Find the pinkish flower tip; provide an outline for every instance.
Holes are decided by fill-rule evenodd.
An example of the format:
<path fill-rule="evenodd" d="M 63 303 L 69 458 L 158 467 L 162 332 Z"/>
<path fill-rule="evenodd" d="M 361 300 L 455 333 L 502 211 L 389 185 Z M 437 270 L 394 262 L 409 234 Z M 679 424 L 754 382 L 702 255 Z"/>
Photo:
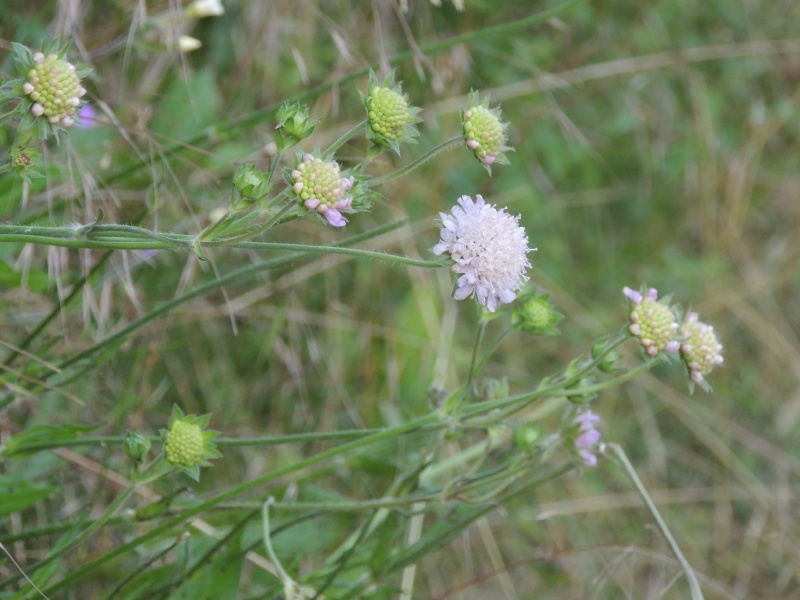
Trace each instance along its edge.
<path fill-rule="evenodd" d="M 643 298 L 640 292 L 633 290 L 626 286 L 623 289 L 624 295 L 635 304 L 640 304 Z"/>
<path fill-rule="evenodd" d="M 346 225 L 347 221 L 336 208 L 329 208 L 323 213 L 332 226 L 337 227 L 343 227 Z"/>

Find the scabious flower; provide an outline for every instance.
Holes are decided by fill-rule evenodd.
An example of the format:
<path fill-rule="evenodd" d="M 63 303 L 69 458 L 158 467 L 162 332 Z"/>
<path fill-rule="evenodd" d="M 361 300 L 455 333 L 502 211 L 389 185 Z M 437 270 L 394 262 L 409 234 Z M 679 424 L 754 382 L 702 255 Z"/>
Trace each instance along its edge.
<path fill-rule="evenodd" d="M 691 379 L 698 384 L 704 385 L 704 377 L 710 373 L 714 367 L 723 363 L 722 347 L 715 334 L 712 326 L 700 322 L 696 313 L 689 312 L 679 330 L 683 341 L 680 346 L 681 354 L 688 367 Z"/>
<path fill-rule="evenodd" d="M 216 431 L 206 430 L 211 415 L 196 416 L 192 415 L 185 416 L 179 407 L 174 406 L 168 429 L 161 432 L 164 443 L 164 455 L 168 463 L 183 471 L 195 480 L 199 480 L 199 467 L 204 466 L 210 466 L 208 459 L 217 458 L 221 456 L 213 440 L 220 433 Z"/>
<path fill-rule="evenodd" d="M 53 40 L 42 48 L 40 52 L 33 52 L 27 47 L 17 43 L 12 43 L 12 56 L 18 75 L 17 79 L 2 82 L 0 89 L 0 106 L 10 102 L 16 103 L 14 107 L 7 111 L 0 111 L 0 125 L 11 119 L 20 119 L 17 127 L 20 132 L 35 128 L 38 132 L 38 137 L 43 140 L 53 135 L 58 135 L 66 128 L 72 127 L 76 122 L 76 115 L 82 104 L 81 98 L 86 94 L 86 90 L 81 84 L 81 78 L 90 72 L 86 70 L 79 70 L 65 59 L 67 47 L 59 48 L 59 40 Z"/>
<path fill-rule="evenodd" d="M 71 127 L 75 122 L 73 118 L 81 104 L 80 98 L 87 92 L 81 85 L 74 66 L 55 53 L 51 53 L 46 56 L 40 51 L 32 55 L 33 65 L 27 74 L 27 81 L 22 85 L 22 90 L 33 102 L 31 112 L 35 117 L 45 117 L 50 124 Z"/>
<path fill-rule="evenodd" d="M 675 315 L 666 302 L 658 302 L 658 291 L 654 288 L 648 288 L 644 294 L 626 287 L 623 288 L 623 292 L 633 305 L 629 314 L 630 325 L 629 330 L 632 335 L 637 337 L 648 355 L 655 356 L 661 351 L 674 352 L 679 349 L 680 344 L 676 339 L 678 324 Z"/>
<path fill-rule="evenodd" d="M 394 73 L 390 74 L 383 82 L 379 83 L 374 73 L 370 70 L 368 82 L 368 91 L 366 95 L 359 91 L 367 111 L 368 121 L 367 138 L 376 145 L 390 148 L 400 155 L 399 144 L 405 142 L 416 142 L 415 138 L 418 134 L 413 124 L 421 121 L 416 115 L 420 112 L 419 108 L 410 106 L 407 97 L 403 94 L 401 84 L 394 84 Z"/>
<path fill-rule="evenodd" d="M 576 415 L 571 422 L 570 433 L 574 438 L 573 444 L 575 450 L 585 465 L 592 467 L 597 464 L 597 457 L 593 451 L 600 439 L 601 433 L 594 427 L 600 420 L 599 416 L 587 408 L 578 411 Z"/>
<path fill-rule="evenodd" d="M 308 210 L 315 210 L 324 216 L 335 227 L 344 227 L 347 222 L 340 211 L 350 209 L 353 201 L 352 196 L 346 196 L 347 192 L 353 187 L 354 177 L 341 177 L 339 165 L 334 161 L 326 161 L 306 153 L 290 173 L 293 182 L 292 187 L 293 192 Z"/>
<path fill-rule="evenodd" d="M 441 255 L 447 251 L 454 262 L 452 270 L 460 274 L 454 296 L 457 301 L 473 296 L 492 313 L 496 310 L 498 300 L 504 303 L 511 303 L 516 297 L 516 293 L 528 279 L 525 272 L 531 265 L 526 255 L 531 251 L 525 229 L 518 224 L 519 216 L 513 217 L 503 209 L 498 210 L 494 205 L 488 204 L 478 194 L 474 202 L 470 196 L 462 196 L 450 214 L 440 213 L 441 222 L 440 241 L 433 249 L 434 254 Z"/>
<path fill-rule="evenodd" d="M 466 145 L 491 175 L 491 165 L 496 164 L 508 164 L 509 162 L 504 152 L 514 150 L 506 145 L 507 137 L 505 132 L 509 124 L 501 121 L 501 113 L 499 108 L 490 108 L 488 96 L 482 102 L 476 92 L 470 92 L 467 108 L 462 109 L 462 128 Z"/>

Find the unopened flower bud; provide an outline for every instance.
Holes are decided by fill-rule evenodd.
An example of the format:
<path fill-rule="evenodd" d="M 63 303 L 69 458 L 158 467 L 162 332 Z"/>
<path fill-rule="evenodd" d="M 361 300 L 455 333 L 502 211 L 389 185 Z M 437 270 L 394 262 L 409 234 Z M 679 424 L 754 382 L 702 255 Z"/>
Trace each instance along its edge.
<path fill-rule="evenodd" d="M 343 227 L 347 222 L 339 211 L 350 209 L 353 201 L 352 196 L 346 195 L 354 183 L 351 178 L 342 178 L 339 166 L 335 161 L 326 161 L 309 154 L 303 154 L 295 169 L 290 172 L 292 190 L 298 198 L 308 210 L 315 210 L 326 217 L 330 224 L 336 227 Z"/>
<path fill-rule="evenodd" d="M 295 145 L 312 134 L 319 120 L 310 119 L 308 107 L 299 103 L 290 103 L 286 102 L 281 106 L 276 116 L 278 123 L 275 129 L 275 143 L 279 151 L 283 151 Z"/>
<path fill-rule="evenodd" d="M 390 148 L 399 154 L 399 143 L 414 142 L 418 133 L 413 125 L 421 120 L 415 116 L 420 112 L 420 108 L 410 107 L 407 97 L 403 94 L 401 85 L 394 82 L 394 73 L 390 74 L 383 82 L 378 82 L 374 72 L 370 71 L 366 95 L 360 92 L 367 113 L 368 121 L 367 138 L 376 145 Z"/>
<path fill-rule="evenodd" d="M 691 379 L 695 382 L 700 384 L 704 383 L 704 377 L 710 373 L 714 367 L 723 363 L 722 348 L 714 332 L 713 327 L 699 321 L 697 313 L 688 313 L 679 331 L 683 341 L 680 346 L 681 354 L 688 367 Z"/>
<path fill-rule="evenodd" d="M 491 165 L 496 164 L 508 164 L 508 159 L 503 152 L 513 150 L 506 145 L 506 131 L 508 124 L 501 121 L 501 114 L 499 108 L 489 108 L 488 97 L 481 102 L 477 93 L 473 92 L 469 96 L 468 107 L 462 110 L 462 128 L 466 146 L 473 151 L 474 155 L 487 169 L 491 174 Z"/>
<path fill-rule="evenodd" d="M 512 318 L 512 325 L 526 332 L 538 335 L 556 335 L 560 333 L 556 326 L 564 317 L 555 308 L 551 303 L 549 294 L 538 295 L 534 291 L 522 297 L 516 302 Z"/>
<path fill-rule="evenodd" d="M 49 123 L 69 127 L 75 123 L 73 117 L 81 103 L 80 98 L 82 88 L 74 66 L 61 58 L 56 54 L 50 54 L 45 58 L 44 53 L 35 53 L 33 57 L 33 67 L 27 72 L 28 80 L 22 86 L 22 90 L 34 103 L 31 108 L 31 113 L 36 117 L 45 117 Z"/>
<path fill-rule="evenodd" d="M 221 456 L 212 440 L 217 437 L 218 432 L 205 429 L 210 419 L 210 415 L 198 416 L 189 415 L 185 416 L 178 407 L 174 406 L 168 429 L 161 432 L 164 443 L 164 455 L 167 462 L 182 470 L 195 480 L 199 479 L 199 467 L 211 465 L 207 459 L 216 458 Z"/>
<path fill-rule="evenodd" d="M 250 165 L 242 164 L 237 170 L 233 178 L 234 184 L 242 198 L 251 202 L 254 202 L 262 199 L 268 194 L 270 187 L 268 176 L 260 170 L 254 165 Z"/>
<path fill-rule="evenodd" d="M 678 327 L 676 316 L 667 303 L 658 301 L 658 291 L 654 288 L 648 288 L 644 294 L 626 287 L 622 291 L 633 305 L 629 314 L 630 325 L 629 330 L 632 335 L 638 338 L 646 353 L 651 356 L 656 356 L 660 351 L 673 352 L 677 351 L 680 345 L 676 338 Z"/>
<path fill-rule="evenodd" d="M 125 436 L 124 443 L 125 452 L 134 462 L 139 463 L 143 462 L 151 446 L 151 442 L 148 436 L 138 432 L 128 431 Z"/>

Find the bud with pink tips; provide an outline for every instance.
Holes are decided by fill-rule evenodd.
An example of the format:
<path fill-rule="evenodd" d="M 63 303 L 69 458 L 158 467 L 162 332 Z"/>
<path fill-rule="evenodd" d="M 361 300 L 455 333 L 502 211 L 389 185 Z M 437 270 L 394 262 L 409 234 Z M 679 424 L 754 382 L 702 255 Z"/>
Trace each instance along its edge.
<path fill-rule="evenodd" d="M 347 194 L 354 185 L 354 177 L 341 177 L 339 165 L 334 161 L 327 161 L 316 157 L 312 154 L 305 153 L 290 173 L 293 192 L 308 210 L 315 210 L 324 216 L 333 227 L 342 227 L 346 225 L 347 221 L 340 211 L 345 211 L 351 209 L 353 198 Z"/>
<path fill-rule="evenodd" d="M 626 287 L 622 291 L 632 304 L 629 319 L 631 323 L 629 330 L 632 335 L 638 338 L 646 353 L 650 356 L 655 356 L 662 351 L 670 353 L 675 352 L 679 349 L 680 344 L 676 338 L 678 327 L 677 318 L 667 302 L 658 301 L 658 291 L 654 288 L 649 288 L 643 293 Z"/>

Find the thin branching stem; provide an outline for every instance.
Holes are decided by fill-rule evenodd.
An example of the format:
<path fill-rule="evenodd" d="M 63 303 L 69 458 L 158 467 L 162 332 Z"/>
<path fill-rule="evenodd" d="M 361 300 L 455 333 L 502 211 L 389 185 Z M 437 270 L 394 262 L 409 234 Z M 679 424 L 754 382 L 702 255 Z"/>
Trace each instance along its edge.
<path fill-rule="evenodd" d="M 439 144 L 404 167 L 392 173 L 365 182 L 371 187 L 376 187 L 406 175 L 412 172 L 432 159 L 442 152 L 454 146 L 463 140 L 463 136 L 459 135 L 449 139 Z"/>

